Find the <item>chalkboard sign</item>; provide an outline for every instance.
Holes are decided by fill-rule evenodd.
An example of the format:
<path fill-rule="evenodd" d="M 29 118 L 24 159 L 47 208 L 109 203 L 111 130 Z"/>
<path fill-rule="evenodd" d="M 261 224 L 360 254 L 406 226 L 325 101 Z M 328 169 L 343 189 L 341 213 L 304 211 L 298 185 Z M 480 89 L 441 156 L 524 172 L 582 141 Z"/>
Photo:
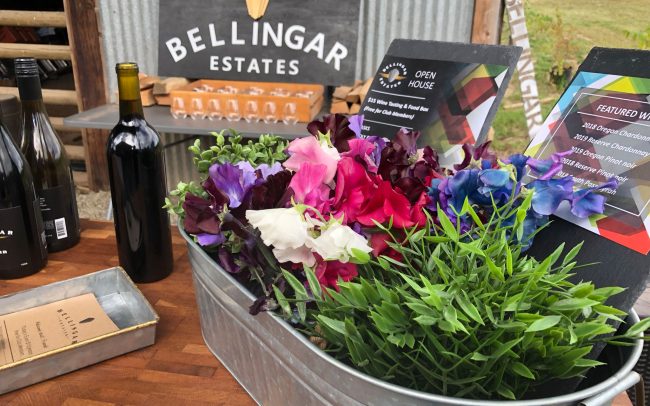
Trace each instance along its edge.
<path fill-rule="evenodd" d="M 482 143 L 510 79 L 521 51 L 520 47 L 482 45 L 429 41 L 405 40 L 397 39 L 392 42 L 375 76 L 361 110 L 364 117 L 363 135 L 378 135 L 391 138 L 401 127 L 421 132 L 418 142 L 420 146 L 430 145 L 440 154 L 442 163 L 448 165 L 461 159 L 460 151 L 463 144 Z"/>
<path fill-rule="evenodd" d="M 627 291 L 613 297 L 610 304 L 625 310 L 630 309 L 645 288 L 650 266 L 650 140 L 650 51 L 593 48 L 528 148 L 526 154 L 541 159 L 547 158 L 554 152 L 572 150 L 571 154 L 563 158 L 563 175 L 572 175 L 578 187 L 589 187 L 602 184 L 610 179 L 617 179 L 618 187 L 601 190 L 607 198 L 604 214 L 586 219 L 579 219 L 572 215 L 568 206 L 561 206 L 558 215 L 549 227 L 537 236 L 530 253 L 541 258 L 556 248 L 560 242 L 566 242 L 568 249 L 584 240 L 584 248 L 576 259 L 583 263 L 596 263 L 576 270 L 574 280 L 592 280 L 596 286 L 623 286 Z"/>
<path fill-rule="evenodd" d="M 245 0 L 160 0 L 159 17 L 159 55 L 158 74 L 164 76 L 176 76 L 233 80 L 316 83 L 335 85 L 353 82 L 355 73 L 360 1 L 316 0 L 271 0 L 261 19 L 257 21 L 250 17 Z"/>

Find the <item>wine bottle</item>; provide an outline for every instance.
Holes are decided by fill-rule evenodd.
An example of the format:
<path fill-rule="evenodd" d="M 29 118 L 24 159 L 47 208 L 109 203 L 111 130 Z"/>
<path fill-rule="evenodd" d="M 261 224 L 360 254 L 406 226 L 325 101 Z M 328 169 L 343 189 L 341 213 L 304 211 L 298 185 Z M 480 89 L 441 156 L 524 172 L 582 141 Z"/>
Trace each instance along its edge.
<path fill-rule="evenodd" d="M 47 253 L 44 228 L 39 205 L 39 200 L 36 195 L 30 170 L 24 157 L 20 152 L 4 125 L 0 121 L 0 279 L 9 279 L 23 277 L 38 272 L 47 264 Z"/>
<path fill-rule="evenodd" d="M 36 193 L 40 200 L 40 207 L 44 223 L 48 252 L 54 252 L 68 249 L 80 241 L 80 229 L 75 190 L 70 163 L 63 145 L 53 128 L 44 105 L 36 60 L 32 58 L 17 58 L 15 62 L 15 72 L 22 106 L 21 129 L 21 149 L 30 167 L 33 176 Z"/>
<path fill-rule="evenodd" d="M 167 212 L 163 209 L 164 199 L 167 193 L 163 150 L 158 132 L 145 121 L 140 95 L 137 63 L 121 63 L 116 66 L 119 94 L 119 121 L 110 133 L 107 145 L 107 156 L 116 234 L 120 264 L 135 282 L 153 282 L 164 278 L 172 272 L 173 265 L 170 224 Z"/>

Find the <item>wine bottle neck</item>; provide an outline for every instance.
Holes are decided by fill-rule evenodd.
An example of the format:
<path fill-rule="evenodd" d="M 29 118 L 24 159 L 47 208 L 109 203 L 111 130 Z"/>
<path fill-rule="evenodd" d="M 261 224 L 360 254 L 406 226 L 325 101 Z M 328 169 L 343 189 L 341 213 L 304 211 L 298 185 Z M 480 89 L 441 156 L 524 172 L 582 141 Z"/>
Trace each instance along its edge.
<path fill-rule="evenodd" d="M 40 101 L 42 105 L 42 93 L 40 79 L 38 76 L 29 76 L 25 77 L 17 76 L 17 84 L 19 91 L 19 95 L 22 103 L 31 102 Z"/>
<path fill-rule="evenodd" d="M 118 71 L 119 106 L 120 114 L 120 118 L 122 119 L 135 116 L 140 117 L 144 117 L 143 109 L 140 94 L 139 81 L 137 73 L 137 70 L 133 71 Z"/>

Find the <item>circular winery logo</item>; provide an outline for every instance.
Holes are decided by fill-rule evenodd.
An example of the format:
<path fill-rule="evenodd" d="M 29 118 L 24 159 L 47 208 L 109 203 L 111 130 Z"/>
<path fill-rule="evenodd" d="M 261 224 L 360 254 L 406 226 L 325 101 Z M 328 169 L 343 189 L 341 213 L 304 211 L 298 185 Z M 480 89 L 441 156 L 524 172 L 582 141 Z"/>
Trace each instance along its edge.
<path fill-rule="evenodd" d="M 379 74 L 379 81 L 383 87 L 390 89 L 394 88 L 400 85 L 403 79 L 407 78 L 407 71 L 406 67 L 403 63 L 399 62 L 392 62 L 384 67 Z"/>

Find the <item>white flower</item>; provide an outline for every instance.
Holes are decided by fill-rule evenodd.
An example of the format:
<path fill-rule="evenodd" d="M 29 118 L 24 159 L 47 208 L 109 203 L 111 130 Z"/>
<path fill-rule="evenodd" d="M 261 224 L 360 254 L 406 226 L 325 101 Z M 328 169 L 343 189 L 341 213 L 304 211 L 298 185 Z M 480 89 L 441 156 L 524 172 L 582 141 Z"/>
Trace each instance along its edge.
<path fill-rule="evenodd" d="M 273 253 L 275 257 L 280 263 L 289 262 L 296 263 L 300 263 L 304 264 L 309 267 L 313 267 L 316 263 L 316 259 L 313 254 L 309 248 L 304 245 L 300 247 L 295 249 L 280 249 L 274 248 Z"/>
<path fill-rule="evenodd" d="M 290 208 L 281 208 L 262 210 L 246 210 L 246 217 L 250 224 L 259 230 L 264 244 L 279 250 L 296 249 L 304 246 L 309 236 L 308 231 L 312 226 L 305 221 L 299 211 L 292 207 Z"/>
<path fill-rule="evenodd" d="M 310 238 L 306 241 L 306 245 L 321 256 L 325 260 L 338 260 L 345 263 L 350 261 L 350 257 L 354 257 L 353 249 L 357 249 L 363 252 L 368 253 L 372 251 L 366 239 L 354 231 L 349 227 L 334 221 L 318 238 Z"/>
<path fill-rule="evenodd" d="M 341 158 L 340 154 L 336 148 L 329 145 L 327 141 L 323 139 L 323 140 L 320 141 L 320 146 L 324 153 L 326 154 L 336 161 L 339 161 Z"/>

